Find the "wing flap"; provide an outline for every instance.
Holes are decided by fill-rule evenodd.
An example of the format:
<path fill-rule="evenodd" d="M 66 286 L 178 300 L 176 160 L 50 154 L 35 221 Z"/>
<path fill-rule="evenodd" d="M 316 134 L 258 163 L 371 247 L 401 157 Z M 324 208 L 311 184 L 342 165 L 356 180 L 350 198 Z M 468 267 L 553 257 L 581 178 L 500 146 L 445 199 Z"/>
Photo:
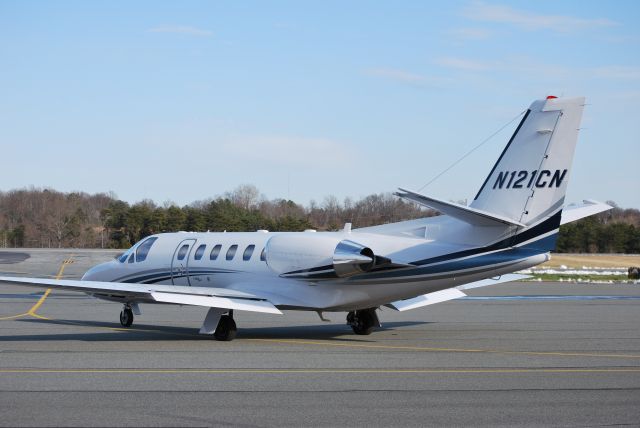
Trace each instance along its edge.
<path fill-rule="evenodd" d="M 283 314 L 273 305 L 265 300 L 254 300 L 225 297 L 194 295 L 159 292 L 152 292 L 151 296 L 154 301 L 162 303 L 168 303 L 184 305 L 190 305 L 246 311 L 279 314 Z"/>

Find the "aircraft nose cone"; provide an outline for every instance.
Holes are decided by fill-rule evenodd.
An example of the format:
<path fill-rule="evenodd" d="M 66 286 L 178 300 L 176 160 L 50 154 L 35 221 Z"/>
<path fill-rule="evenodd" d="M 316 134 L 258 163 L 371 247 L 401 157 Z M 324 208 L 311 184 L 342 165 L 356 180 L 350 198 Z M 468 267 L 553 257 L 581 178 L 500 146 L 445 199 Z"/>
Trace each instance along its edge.
<path fill-rule="evenodd" d="M 82 280 L 91 281 L 108 281 L 112 280 L 111 275 L 110 275 L 113 270 L 113 266 L 115 261 L 108 262 L 102 263 L 91 268 L 83 275 Z"/>

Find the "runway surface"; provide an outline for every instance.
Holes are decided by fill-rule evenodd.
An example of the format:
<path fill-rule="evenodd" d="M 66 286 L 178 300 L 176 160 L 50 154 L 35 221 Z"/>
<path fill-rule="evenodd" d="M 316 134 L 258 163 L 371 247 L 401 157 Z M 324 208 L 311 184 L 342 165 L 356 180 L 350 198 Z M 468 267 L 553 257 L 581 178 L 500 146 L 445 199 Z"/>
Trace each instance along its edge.
<path fill-rule="evenodd" d="M 196 334 L 207 309 L 146 305 L 130 330 L 119 327 L 120 306 L 75 293 L 54 291 L 42 300 L 42 290 L 0 285 L 0 426 L 302 426 L 563 426 L 640 425 L 640 284 L 575 285 L 548 283 L 516 283 L 471 290 L 468 298 L 401 313 L 386 309 L 379 314 L 384 327 L 369 336 L 355 336 L 344 322 L 345 313 L 326 314 L 331 323 L 321 322 L 315 313 L 287 312 L 284 316 L 237 313 L 238 337 L 234 342 L 218 342 Z M 56 276 L 63 261 L 73 256 L 61 274 L 66 278 L 79 277 L 86 267 L 115 256 L 115 252 L 20 250 L 30 257 L 0 251 L 0 274 Z"/>

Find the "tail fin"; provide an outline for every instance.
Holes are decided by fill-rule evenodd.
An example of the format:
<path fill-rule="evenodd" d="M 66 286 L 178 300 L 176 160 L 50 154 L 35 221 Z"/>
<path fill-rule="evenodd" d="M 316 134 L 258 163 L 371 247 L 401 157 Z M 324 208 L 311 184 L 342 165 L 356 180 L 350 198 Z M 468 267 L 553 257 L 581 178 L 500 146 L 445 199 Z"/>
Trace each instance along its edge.
<path fill-rule="evenodd" d="M 473 208 L 508 218 L 525 225 L 533 225 L 555 215 L 559 221 L 564 200 L 584 105 L 585 98 L 549 98 L 533 102 L 471 204 Z"/>

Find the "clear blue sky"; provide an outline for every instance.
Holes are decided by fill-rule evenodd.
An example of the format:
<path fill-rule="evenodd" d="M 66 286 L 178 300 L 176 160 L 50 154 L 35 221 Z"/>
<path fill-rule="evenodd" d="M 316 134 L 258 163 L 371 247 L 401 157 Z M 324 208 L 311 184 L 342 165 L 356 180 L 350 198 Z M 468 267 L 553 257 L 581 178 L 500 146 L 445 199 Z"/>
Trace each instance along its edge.
<path fill-rule="evenodd" d="M 584 199 L 613 200 L 622 206 L 640 208 L 640 1 L 439 2 L 301 1 L 280 2 L 144 1 L 0 1 L 0 103 L 1 191 L 33 185 L 65 191 L 112 192 L 131 203 L 145 198 L 182 204 L 218 195 L 245 183 L 254 184 L 269 198 L 288 197 L 303 204 L 329 195 L 358 197 L 401 187 L 417 189 L 527 107 L 532 100 L 549 95 L 586 96 L 588 102 L 569 188 L 569 202 Z M 516 125 L 512 125 L 423 191 L 444 199 L 463 200 L 474 196 Z"/>

